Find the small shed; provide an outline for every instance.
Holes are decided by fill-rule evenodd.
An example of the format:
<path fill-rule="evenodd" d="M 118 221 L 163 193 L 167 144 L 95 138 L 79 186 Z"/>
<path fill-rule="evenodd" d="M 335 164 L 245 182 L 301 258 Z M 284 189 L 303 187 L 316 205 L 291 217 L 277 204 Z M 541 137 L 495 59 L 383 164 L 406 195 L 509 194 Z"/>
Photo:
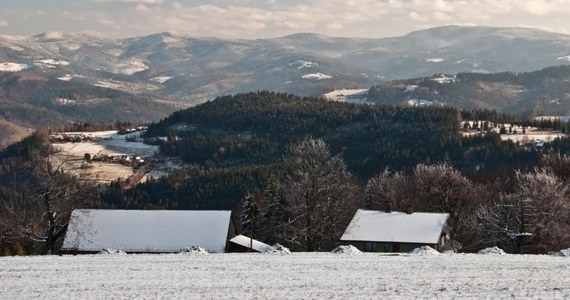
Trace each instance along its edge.
<path fill-rule="evenodd" d="M 341 237 L 340 244 L 345 245 L 353 245 L 362 251 L 371 252 L 409 252 L 419 247 L 426 245 L 438 250 L 442 248 L 449 237 L 446 231 L 446 224 L 449 214 L 445 213 L 430 213 L 414 212 L 410 213 L 363 210 L 359 209 L 356 213 L 351 222 Z"/>
<path fill-rule="evenodd" d="M 259 241 L 243 235 L 238 235 L 230 239 L 229 252 L 262 252 L 264 247 L 269 247 L 269 245 Z"/>
<path fill-rule="evenodd" d="M 200 246 L 211 252 L 225 252 L 228 245 L 228 240 L 235 236 L 235 227 L 231 219 L 231 211 L 179 211 L 157 210 L 116 210 L 76 209 L 72 213 L 61 251 L 65 253 L 95 253 L 108 248 L 124 251 L 128 253 L 174 253 L 191 246 Z"/>

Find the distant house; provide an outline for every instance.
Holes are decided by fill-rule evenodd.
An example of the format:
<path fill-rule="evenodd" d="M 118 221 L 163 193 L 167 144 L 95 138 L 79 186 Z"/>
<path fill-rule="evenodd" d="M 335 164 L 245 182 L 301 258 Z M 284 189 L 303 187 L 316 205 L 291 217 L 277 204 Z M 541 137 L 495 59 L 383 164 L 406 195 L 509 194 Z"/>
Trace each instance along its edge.
<path fill-rule="evenodd" d="M 229 252 L 262 252 L 264 247 L 269 247 L 269 245 L 251 238 L 243 235 L 238 235 L 229 240 Z"/>
<path fill-rule="evenodd" d="M 95 253 L 108 248 L 124 251 L 128 253 L 164 253 L 177 252 L 191 246 L 199 246 L 206 249 L 210 252 L 225 252 L 228 245 L 228 240 L 236 235 L 235 227 L 231 219 L 231 211 L 177 211 L 155 210 L 114 210 L 76 209 L 72 213 L 68 228 L 63 242 L 62 253 Z"/>
<path fill-rule="evenodd" d="M 449 216 L 447 213 L 426 213 L 414 212 L 410 213 L 400 212 L 391 212 L 362 210 L 358 210 L 340 240 L 340 244 L 347 245 L 353 245 L 362 251 L 373 252 L 409 252 L 424 245 L 440 250 L 449 238 L 446 232 L 446 222 Z"/>

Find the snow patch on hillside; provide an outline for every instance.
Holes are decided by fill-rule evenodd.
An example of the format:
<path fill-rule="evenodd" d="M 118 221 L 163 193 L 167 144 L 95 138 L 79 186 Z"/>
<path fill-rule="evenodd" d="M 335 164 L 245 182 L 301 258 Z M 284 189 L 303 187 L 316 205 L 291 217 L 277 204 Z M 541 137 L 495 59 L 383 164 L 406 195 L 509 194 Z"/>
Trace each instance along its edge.
<path fill-rule="evenodd" d="M 14 72 L 21 71 L 25 69 L 29 68 L 29 65 L 10 62 L 2 62 L 4 63 L 0 63 L 0 71 L 9 72 Z"/>
<path fill-rule="evenodd" d="M 429 58 L 431 59 L 426 59 L 426 62 L 436 63 L 440 63 L 445 61 L 447 59 L 445 58 Z"/>
<path fill-rule="evenodd" d="M 118 82 L 114 82 L 102 80 L 103 81 L 99 81 L 93 85 L 100 87 L 112 89 L 122 89 L 126 88 L 126 84 L 125 84 Z"/>
<path fill-rule="evenodd" d="M 9 49 L 20 52 L 23 51 L 25 51 L 25 49 L 19 46 L 15 45 L 10 45 L 6 47 L 10 48 Z"/>
<path fill-rule="evenodd" d="M 70 74 L 65 74 L 64 76 L 56 78 L 59 80 L 64 81 L 69 81 L 73 79 L 75 77 Z"/>
<path fill-rule="evenodd" d="M 298 70 L 299 69 L 308 68 L 317 67 L 318 65 L 319 64 L 309 61 L 302 60 L 298 60 L 294 62 L 289 64 L 291 66 L 296 66 Z"/>
<path fill-rule="evenodd" d="M 61 32 L 47 32 L 43 34 L 43 37 L 47 39 L 59 39 L 64 37 L 63 33 Z"/>
<path fill-rule="evenodd" d="M 139 61 L 133 60 L 125 63 L 119 64 L 117 66 L 115 70 L 114 69 L 114 73 L 117 73 L 127 75 L 132 75 L 134 74 L 148 69 L 150 67 Z"/>
<path fill-rule="evenodd" d="M 352 103 L 365 102 L 367 99 L 368 89 L 342 89 L 338 90 L 335 90 L 331 92 L 327 93 L 323 95 L 326 99 L 331 101 L 348 102 Z"/>
<path fill-rule="evenodd" d="M 310 73 L 312 74 L 307 74 L 302 76 L 303 79 L 315 80 L 319 80 L 330 79 L 332 78 L 332 76 L 320 73 Z"/>
<path fill-rule="evenodd" d="M 488 70 L 482 69 L 475 69 L 471 70 L 471 73 L 488 74 L 492 73 Z"/>
<path fill-rule="evenodd" d="M 12 42 L 16 42 L 29 41 L 29 37 L 25 36 L 7 35 L 0 34 L 0 39 L 6 41 Z"/>
<path fill-rule="evenodd" d="M 187 45 L 186 44 L 181 38 L 171 35 L 169 36 L 165 36 L 163 37 L 163 41 L 168 47 L 169 48 L 183 48 Z"/>
<path fill-rule="evenodd" d="M 123 54 L 124 52 L 121 48 L 117 48 L 115 49 L 108 49 L 102 50 L 103 53 L 107 55 L 111 55 L 112 56 L 117 57 Z"/>
<path fill-rule="evenodd" d="M 82 46 L 80 44 L 70 43 L 66 43 L 61 46 L 62 47 L 69 51 L 75 51 L 81 48 Z"/>
<path fill-rule="evenodd" d="M 169 80 L 173 78 L 174 77 L 166 76 L 159 76 L 152 78 L 149 80 L 163 84 L 164 83 Z"/>
<path fill-rule="evenodd" d="M 55 68 L 58 66 L 68 66 L 70 63 L 66 61 L 62 60 L 46 59 L 42 59 L 44 60 L 39 60 L 34 62 L 34 65 L 42 67 L 51 68 Z"/>

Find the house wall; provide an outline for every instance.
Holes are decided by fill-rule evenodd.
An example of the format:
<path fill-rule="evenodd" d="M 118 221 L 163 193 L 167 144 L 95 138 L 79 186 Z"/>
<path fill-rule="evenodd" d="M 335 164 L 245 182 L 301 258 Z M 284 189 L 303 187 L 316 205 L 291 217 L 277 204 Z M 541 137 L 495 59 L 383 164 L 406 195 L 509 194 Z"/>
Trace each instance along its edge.
<path fill-rule="evenodd" d="M 252 249 L 248 248 L 250 247 L 245 247 L 241 245 L 231 242 L 229 242 L 229 244 L 228 248 L 226 252 L 235 253 L 241 253 L 252 252 L 258 253 L 259 251 Z"/>
<path fill-rule="evenodd" d="M 400 252 L 404 253 L 413 251 L 415 249 L 425 245 L 429 246 L 437 250 L 440 248 L 437 244 L 413 243 L 404 243 L 382 242 L 377 242 L 355 241 L 341 241 L 340 244 L 343 245 L 352 245 L 357 248 L 361 251 L 366 252 Z"/>
<path fill-rule="evenodd" d="M 232 214 L 232 218 L 231 216 L 230 219 L 227 237 L 226 238 L 226 243 L 225 247 L 224 252 L 235 252 L 230 249 L 233 243 L 230 242 L 231 239 L 237 235 L 238 235 L 237 228 L 235 221 Z"/>

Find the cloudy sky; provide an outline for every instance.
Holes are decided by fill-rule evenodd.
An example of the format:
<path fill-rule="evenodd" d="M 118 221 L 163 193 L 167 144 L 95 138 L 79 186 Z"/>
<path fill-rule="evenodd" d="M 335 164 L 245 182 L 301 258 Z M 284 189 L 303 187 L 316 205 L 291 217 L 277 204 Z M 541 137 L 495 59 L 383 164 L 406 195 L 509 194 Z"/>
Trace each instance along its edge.
<path fill-rule="evenodd" d="M 381 37 L 402 35 L 411 31 L 449 24 L 462 25 L 515 26 L 533 27 L 570 34 L 570 0 L 305 0 L 131 0 L 4 0 L 0 8 L 0 34 L 15 35 L 32 35 L 48 31 L 55 31 L 93 34 L 110 37 L 125 37 L 145 35 L 166 31 L 198 37 L 210 36 L 226 38 L 260 38 L 277 37 L 299 32 L 311 32 L 337 36 Z"/>

